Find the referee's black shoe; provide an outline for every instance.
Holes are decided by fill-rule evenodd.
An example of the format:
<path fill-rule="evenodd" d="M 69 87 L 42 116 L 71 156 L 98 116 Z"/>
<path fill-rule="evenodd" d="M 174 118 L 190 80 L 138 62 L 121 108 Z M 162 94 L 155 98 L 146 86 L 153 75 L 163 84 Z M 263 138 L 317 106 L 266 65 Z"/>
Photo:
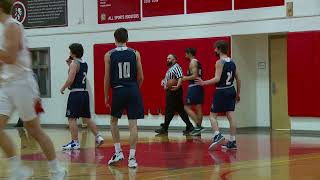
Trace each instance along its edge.
<path fill-rule="evenodd" d="M 187 127 L 185 131 L 183 131 L 183 135 L 190 135 L 193 130 L 194 132 L 194 128 L 192 125 L 191 127 Z"/>
<path fill-rule="evenodd" d="M 162 126 L 160 129 L 156 129 L 155 132 L 159 134 L 168 134 L 168 131 L 163 128 Z"/>

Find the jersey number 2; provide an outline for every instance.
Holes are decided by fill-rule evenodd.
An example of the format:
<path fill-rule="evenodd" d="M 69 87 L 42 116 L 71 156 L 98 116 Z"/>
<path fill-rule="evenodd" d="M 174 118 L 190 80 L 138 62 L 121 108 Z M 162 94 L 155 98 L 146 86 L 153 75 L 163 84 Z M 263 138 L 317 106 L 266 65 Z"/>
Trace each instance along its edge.
<path fill-rule="evenodd" d="M 119 73 L 119 79 L 128 78 L 130 78 L 130 62 L 125 62 L 123 63 L 118 63 Z"/>
<path fill-rule="evenodd" d="M 87 76 L 86 72 L 83 72 L 83 77 L 84 75 L 82 82 L 82 84 L 85 84 Z"/>
<path fill-rule="evenodd" d="M 226 85 L 231 85 L 231 82 L 230 81 L 232 76 L 232 72 L 227 72 L 227 76 L 228 76 L 226 81 Z"/>

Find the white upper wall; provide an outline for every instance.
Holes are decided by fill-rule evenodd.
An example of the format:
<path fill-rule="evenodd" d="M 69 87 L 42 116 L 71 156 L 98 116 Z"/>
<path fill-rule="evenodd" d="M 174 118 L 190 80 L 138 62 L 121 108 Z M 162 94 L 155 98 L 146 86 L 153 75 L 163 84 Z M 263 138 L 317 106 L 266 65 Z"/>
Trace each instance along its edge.
<path fill-rule="evenodd" d="M 206 27 L 211 27 L 216 30 L 205 34 L 208 36 L 231 35 L 248 34 L 295 31 L 300 30 L 300 24 L 303 24 L 305 30 L 310 30 L 319 29 L 320 4 L 320 0 L 293 0 L 294 6 L 294 16 L 289 18 L 286 17 L 286 6 L 251 9 L 205 13 L 168 16 L 143 18 L 140 22 L 121 23 L 113 24 L 98 24 L 97 6 L 97 0 L 68 0 L 68 18 L 69 26 L 60 28 L 36 29 L 28 30 L 28 34 L 31 36 L 59 34 L 92 33 L 111 31 L 119 27 L 123 26 L 129 29 L 141 30 L 144 31 L 147 29 L 153 30 L 164 29 L 168 30 L 175 29 L 179 29 L 179 27 L 185 27 L 196 28 L 193 26 Z M 206 36 L 200 32 L 199 36 Z M 307 24 L 303 22 L 311 22 Z"/>
<path fill-rule="evenodd" d="M 294 7 L 294 16 L 318 16 L 320 11 L 320 1 L 318 0 L 286 0 L 289 2 L 293 1 Z"/>

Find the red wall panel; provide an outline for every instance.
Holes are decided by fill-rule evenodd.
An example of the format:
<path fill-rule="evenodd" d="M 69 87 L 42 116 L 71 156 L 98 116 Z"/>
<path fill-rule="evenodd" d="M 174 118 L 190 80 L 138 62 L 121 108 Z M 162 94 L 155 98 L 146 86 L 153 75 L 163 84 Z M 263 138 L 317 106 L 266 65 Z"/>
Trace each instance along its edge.
<path fill-rule="evenodd" d="M 110 109 L 107 109 L 104 102 L 104 56 L 106 52 L 104 47 L 101 45 L 94 45 L 94 92 L 95 102 L 94 100 L 95 106 L 95 113 L 98 114 L 108 114 L 110 113 Z"/>
<path fill-rule="evenodd" d="M 188 14 L 193 13 L 210 12 L 219 11 L 232 10 L 232 0 L 187 0 L 187 12 Z"/>
<path fill-rule="evenodd" d="M 234 8 L 237 9 L 242 9 L 259 8 L 264 7 L 279 6 L 283 6 L 285 4 L 285 0 L 234 0 Z"/>
<path fill-rule="evenodd" d="M 214 77 L 214 70 L 215 62 L 217 59 L 214 54 L 213 45 L 217 40 L 223 39 L 230 42 L 230 37 L 220 37 L 218 38 L 205 38 L 195 39 L 173 40 L 159 41 L 137 42 L 128 43 L 128 46 L 133 48 L 139 51 L 141 55 L 145 79 L 144 83 L 141 89 L 143 97 L 145 109 L 145 113 L 149 111 L 153 114 L 157 114 L 157 110 L 161 109 L 162 114 L 164 114 L 165 100 L 165 92 L 160 84 L 161 81 L 164 77 L 167 69 L 166 64 L 166 58 L 169 53 L 175 53 L 178 58 L 178 62 L 182 67 L 185 74 L 188 67 L 188 61 L 185 60 L 185 55 L 184 50 L 188 47 L 193 47 L 197 49 L 197 58 L 203 64 L 204 79 L 208 79 Z M 103 58 L 105 53 L 115 47 L 114 44 L 98 44 L 94 46 L 94 69 L 95 91 L 95 112 L 98 114 L 105 114 L 109 113 L 104 104 L 103 80 L 104 76 L 104 62 Z M 214 90 L 214 86 L 205 87 L 205 98 L 204 113 L 209 115 Z M 187 82 L 184 82 L 184 95 L 186 94 Z"/>
<path fill-rule="evenodd" d="M 290 116 L 305 117 L 316 117 L 320 116 L 320 104 L 319 106 L 320 98 L 320 93 L 319 75 L 318 71 L 320 67 L 320 50 L 319 46 L 320 40 L 320 32 L 299 32 L 297 33 L 289 33 L 288 36 L 288 108 Z"/>
<path fill-rule="evenodd" d="M 184 0 L 143 0 L 143 17 L 161 16 L 170 15 L 184 14 Z"/>

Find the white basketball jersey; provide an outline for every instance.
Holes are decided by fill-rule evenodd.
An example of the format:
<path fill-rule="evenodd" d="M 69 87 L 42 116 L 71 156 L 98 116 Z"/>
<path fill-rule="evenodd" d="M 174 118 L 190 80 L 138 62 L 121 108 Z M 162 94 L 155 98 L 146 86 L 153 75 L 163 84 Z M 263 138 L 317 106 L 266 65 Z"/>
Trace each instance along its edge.
<path fill-rule="evenodd" d="M 2 68 L 1 77 L 3 81 L 7 81 L 8 82 L 16 79 L 20 79 L 24 77 L 28 73 L 32 72 L 31 66 L 31 62 L 30 53 L 27 46 L 26 38 L 24 32 L 24 28 L 22 24 L 14 19 L 10 17 L 4 24 L 4 29 L 8 25 L 14 23 L 14 24 L 18 24 L 21 29 L 22 35 L 21 46 L 20 50 L 17 55 L 16 63 L 12 64 L 3 64 Z M 2 48 L 6 48 L 5 40 L 3 37 L 1 40 Z"/>

